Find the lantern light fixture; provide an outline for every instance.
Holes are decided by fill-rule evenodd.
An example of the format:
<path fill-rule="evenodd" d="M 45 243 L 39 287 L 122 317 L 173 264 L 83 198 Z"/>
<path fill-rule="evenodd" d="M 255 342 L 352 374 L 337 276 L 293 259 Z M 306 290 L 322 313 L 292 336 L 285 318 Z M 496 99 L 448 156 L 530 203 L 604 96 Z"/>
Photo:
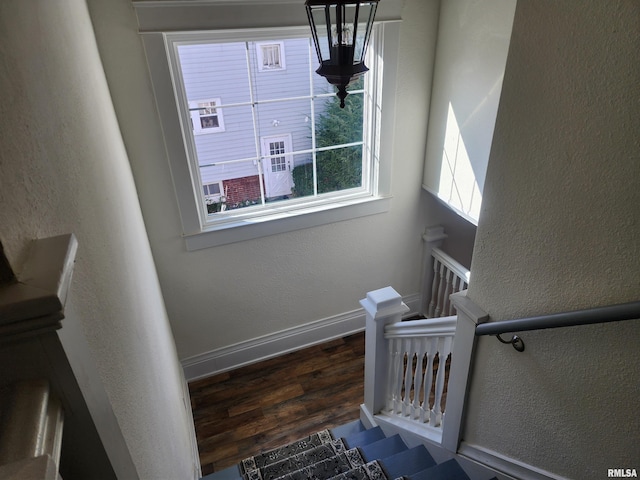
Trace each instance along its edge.
<path fill-rule="evenodd" d="M 364 63 L 365 55 L 371 32 L 377 7 L 379 0 L 358 1 L 354 0 L 306 0 L 305 5 L 320 66 L 315 72 L 326 78 L 329 83 L 337 87 L 341 108 L 345 107 L 345 99 L 348 94 L 346 90 L 348 85 L 368 71 Z"/>

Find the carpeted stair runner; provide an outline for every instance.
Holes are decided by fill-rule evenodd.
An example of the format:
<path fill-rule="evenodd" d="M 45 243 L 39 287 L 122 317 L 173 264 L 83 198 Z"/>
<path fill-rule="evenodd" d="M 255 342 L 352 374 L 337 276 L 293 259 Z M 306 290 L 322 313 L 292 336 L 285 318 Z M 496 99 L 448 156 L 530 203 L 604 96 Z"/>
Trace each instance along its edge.
<path fill-rule="evenodd" d="M 471 480 L 454 458 L 438 465 L 423 445 L 409 449 L 398 434 L 387 438 L 379 427 L 366 430 L 359 421 L 347 424 L 330 431 L 324 430 L 285 446 L 245 459 L 237 466 L 205 476 L 202 480 L 396 480 Z"/>

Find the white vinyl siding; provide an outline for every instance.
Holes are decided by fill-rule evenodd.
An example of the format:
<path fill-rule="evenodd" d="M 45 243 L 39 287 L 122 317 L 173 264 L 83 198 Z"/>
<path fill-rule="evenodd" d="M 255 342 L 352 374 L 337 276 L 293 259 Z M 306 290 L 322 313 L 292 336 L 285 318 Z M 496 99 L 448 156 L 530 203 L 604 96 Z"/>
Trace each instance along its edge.
<path fill-rule="evenodd" d="M 256 75 L 256 71 L 249 72 L 248 68 L 255 69 L 258 64 L 256 42 L 214 43 L 179 45 L 178 52 L 186 96 L 190 103 L 199 99 L 218 97 L 223 100 L 219 109 L 224 119 L 224 135 L 197 135 L 194 139 L 200 166 L 240 159 L 255 159 L 257 154 L 255 142 L 247 141 L 247 130 L 252 129 L 253 121 L 251 106 L 229 107 L 224 106 L 250 102 L 249 78 L 251 73 L 254 97 L 271 99 L 309 96 L 309 59 L 310 39 L 287 39 L 280 42 L 265 42 L 269 44 L 283 44 L 287 57 L 287 70 L 280 72 L 273 72 L 269 75 Z M 288 103 L 287 108 L 282 108 L 282 104 L 274 103 L 259 104 L 255 107 L 258 126 L 259 136 L 278 134 L 284 132 L 292 134 L 294 151 L 307 150 L 311 148 L 310 122 L 312 114 L 308 99 Z M 202 183 L 210 179 L 223 180 L 258 175 L 258 169 L 255 160 L 201 168 Z M 331 91 L 331 87 L 320 77 L 324 84 L 314 81 L 314 94 L 325 94 Z M 297 163 L 311 161 L 311 156 L 296 155 Z M 317 69 L 317 59 L 312 68 Z M 210 60 L 203 63 L 203 57 Z M 249 63 L 246 56 L 248 47 Z"/>

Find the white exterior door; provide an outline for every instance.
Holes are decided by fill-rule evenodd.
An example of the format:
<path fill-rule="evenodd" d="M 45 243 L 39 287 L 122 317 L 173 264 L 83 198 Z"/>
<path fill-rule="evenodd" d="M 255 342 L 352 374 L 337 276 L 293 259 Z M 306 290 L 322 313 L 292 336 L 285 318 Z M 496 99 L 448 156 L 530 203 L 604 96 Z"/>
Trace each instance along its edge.
<path fill-rule="evenodd" d="M 292 146 L 291 135 L 279 135 L 281 136 L 263 137 L 262 140 L 263 168 L 265 183 L 265 194 L 267 198 L 277 197 L 292 194 L 292 157 L 286 153 L 291 152 Z"/>

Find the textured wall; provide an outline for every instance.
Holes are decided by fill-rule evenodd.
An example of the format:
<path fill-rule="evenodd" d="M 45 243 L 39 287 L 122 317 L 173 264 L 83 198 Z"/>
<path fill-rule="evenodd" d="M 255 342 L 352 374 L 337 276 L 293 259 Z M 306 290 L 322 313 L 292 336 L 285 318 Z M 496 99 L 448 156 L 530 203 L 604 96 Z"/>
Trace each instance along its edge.
<path fill-rule="evenodd" d="M 419 285 L 421 237 L 425 222 L 420 210 L 421 180 L 433 51 L 435 39 L 438 1 L 406 1 L 401 37 L 400 74 L 398 85 L 392 207 L 387 213 L 186 253 L 169 169 L 142 49 L 135 28 L 135 20 L 127 1 L 90 0 L 100 51 L 134 173 L 145 220 L 180 357 L 188 357 L 356 309 L 367 291 L 391 285 L 404 295 L 416 293 Z"/>
<path fill-rule="evenodd" d="M 486 181 L 484 201 L 476 239 L 469 296 L 497 320 L 592 307 L 640 299 L 640 115 L 640 65 L 637 60 L 640 49 L 640 5 L 636 0 L 598 1 L 583 2 L 518 2 L 505 78 Z M 528 348 L 522 355 L 490 338 L 480 339 L 464 440 L 561 475 L 578 479 L 605 478 L 609 467 L 638 467 L 640 427 L 634 416 L 638 406 L 640 321 L 522 333 Z"/>
<path fill-rule="evenodd" d="M 0 235 L 8 256 L 16 266 L 24 261 L 28 242 L 34 238 L 72 232 L 78 237 L 79 250 L 69 299 L 72 305 L 64 322 L 81 321 L 103 382 L 140 478 L 194 478 L 194 467 L 188 418 L 183 403 L 180 370 L 138 202 L 132 175 L 110 98 L 86 5 L 84 0 L 9 0 L 0 3 L 0 90 L 3 94 L 0 110 Z"/>

